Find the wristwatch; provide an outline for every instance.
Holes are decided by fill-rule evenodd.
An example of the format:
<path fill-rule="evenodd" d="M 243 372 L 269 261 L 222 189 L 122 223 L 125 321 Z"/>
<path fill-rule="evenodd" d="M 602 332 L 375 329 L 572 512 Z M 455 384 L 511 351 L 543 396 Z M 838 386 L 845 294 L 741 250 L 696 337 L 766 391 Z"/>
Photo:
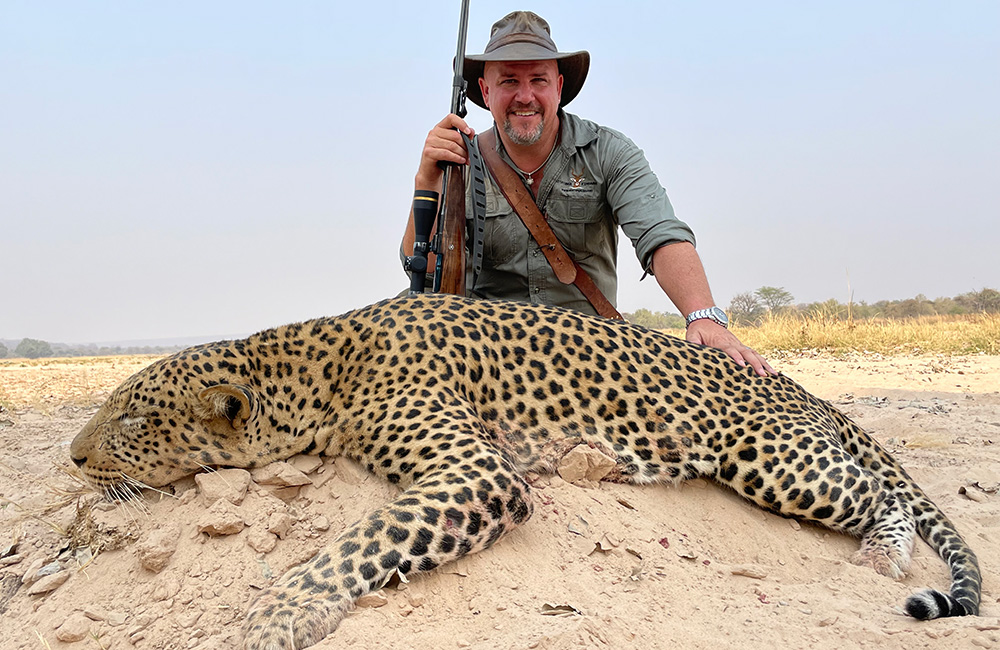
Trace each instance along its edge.
<path fill-rule="evenodd" d="M 704 319 L 711 320 L 728 329 L 729 320 L 725 312 L 720 308 L 716 306 L 707 308 L 694 311 L 689 314 L 686 318 L 686 326 L 690 326 L 693 321 Z"/>

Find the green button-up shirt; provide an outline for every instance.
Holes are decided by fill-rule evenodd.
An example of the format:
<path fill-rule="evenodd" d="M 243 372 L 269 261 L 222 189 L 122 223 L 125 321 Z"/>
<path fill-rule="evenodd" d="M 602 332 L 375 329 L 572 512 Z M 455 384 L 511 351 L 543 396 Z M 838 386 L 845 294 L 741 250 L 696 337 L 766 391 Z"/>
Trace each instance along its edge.
<path fill-rule="evenodd" d="M 561 136 L 535 190 L 536 202 L 565 249 L 586 271 L 612 304 L 616 304 L 618 227 L 631 239 L 642 268 L 649 270 L 653 252 L 662 245 L 683 241 L 695 243 L 693 231 L 676 217 L 666 194 L 641 150 L 623 134 L 560 110 Z M 575 285 L 563 285 L 555 276 L 539 247 L 487 172 L 486 192 L 487 204 L 483 269 L 470 293 L 475 297 L 508 299 L 564 306 L 589 313 L 596 312 Z M 511 163 L 498 136 L 496 148 L 506 162 Z M 466 202 L 471 220 L 471 200 Z"/>
<path fill-rule="evenodd" d="M 631 239 L 642 268 L 649 270 L 653 252 L 662 245 L 684 241 L 695 244 L 694 234 L 685 223 L 677 219 L 665 191 L 653 173 L 641 149 L 621 133 L 559 110 L 561 135 L 539 183 L 532 187 L 538 206 L 567 252 L 584 268 L 611 303 L 616 304 L 618 227 Z M 575 285 L 559 282 L 538 245 L 486 171 L 487 202 L 483 268 L 473 286 L 470 254 L 467 286 L 473 298 L 506 299 L 562 306 L 593 314 L 595 310 Z M 474 232 L 471 196 L 467 201 L 468 233 Z M 496 148 L 505 162 L 511 163 L 498 136 Z"/>

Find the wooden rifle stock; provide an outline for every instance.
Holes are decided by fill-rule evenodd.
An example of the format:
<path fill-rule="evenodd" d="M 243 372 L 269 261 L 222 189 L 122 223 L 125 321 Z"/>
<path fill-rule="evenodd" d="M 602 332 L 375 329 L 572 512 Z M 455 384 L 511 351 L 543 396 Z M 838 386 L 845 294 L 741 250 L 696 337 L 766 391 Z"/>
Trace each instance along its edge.
<path fill-rule="evenodd" d="M 466 233 L 465 186 L 462 166 L 449 164 L 445 171 L 445 194 L 443 208 L 440 215 L 439 231 L 441 235 L 439 254 L 442 258 L 439 292 L 466 296 Z"/>

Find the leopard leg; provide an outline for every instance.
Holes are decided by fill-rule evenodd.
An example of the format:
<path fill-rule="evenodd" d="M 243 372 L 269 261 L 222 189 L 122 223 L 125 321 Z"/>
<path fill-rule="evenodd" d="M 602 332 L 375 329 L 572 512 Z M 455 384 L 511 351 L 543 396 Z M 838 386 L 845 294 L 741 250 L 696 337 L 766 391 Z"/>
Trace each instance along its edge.
<path fill-rule="evenodd" d="M 731 452 L 722 457 L 715 478 L 764 508 L 783 515 L 818 524 L 863 538 L 861 550 L 853 557 L 854 563 L 872 568 L 881 574 L 898 579 L 908 569 L 915 537 L 915 517 L 905 500 L 895 495 L 870 471 L 845 450 L 839 438 L 808 421 L 790 422 L 784 430 L 763 431 L 758 440 L 746 440 L 734 444 Z M 794 437 L 788 436 L 789 429 L 797 432 Z"/>
<path fill-rule="evenodd" d="M 423 475 L 397 499 L 347 529 L 333 543 L 304 564 L 290 570 L 271 587 L 263 591 L 248 612 L 245 630 L 246 650 L 295 650 L 313 645 L 335 629 L 351 605 L 364 594 L 381 587 L 396 572 L 406 575 L 429 570 L 465 555 L 489 547 L 505 533 L 527 520 L 532 511 L 529 486 L 497 452 L 471 436 L 457 443 L 462 460 L 457 466 L 437 469 Z"/>
<path fill-rule="evenodd" d="M 896 579 L 903 578 L 910 565 L 916 533 L 916 522 L 910 506 L 901 499 L 890 495 L 873 505 L 873 511 L 870 524 L 863 534 L 861 548 L 851 558 L 852 563 L 871 568 L 880 574 Z"/>

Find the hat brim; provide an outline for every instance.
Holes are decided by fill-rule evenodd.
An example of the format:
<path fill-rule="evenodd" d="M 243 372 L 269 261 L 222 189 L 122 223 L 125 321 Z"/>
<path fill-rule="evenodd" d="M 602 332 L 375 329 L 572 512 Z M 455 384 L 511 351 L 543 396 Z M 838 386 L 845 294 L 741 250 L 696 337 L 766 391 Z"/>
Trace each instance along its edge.
<path fill-rule="evenodd" d="M 516 43 L 500 48 L 487 54 L 466 56 L 463 65 L 463 76 L 467 83 L 467 98 L 481 108 L 487 109 L 478 81 L 483 75 L 486 61 L 518 61 L 557 60 L 560 74 L 564 77 L 560 106 L 565 106 L 571 102 L 581 90 L 589 71 L 590 61 L 589 51 L 582 51 L 567 53 L 554 52 L 525 43 Z"/>

